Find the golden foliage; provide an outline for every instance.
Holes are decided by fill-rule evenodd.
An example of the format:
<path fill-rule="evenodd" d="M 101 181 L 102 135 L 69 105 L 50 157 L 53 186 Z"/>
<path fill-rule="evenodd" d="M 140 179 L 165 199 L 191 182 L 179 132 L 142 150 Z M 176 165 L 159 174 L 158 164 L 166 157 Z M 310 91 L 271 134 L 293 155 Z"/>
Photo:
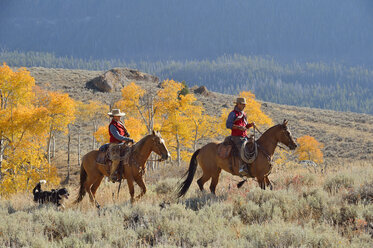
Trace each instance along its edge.
<path fill-rule="evenodd" d="M 244 92 L 240 92 L 239 97 L 245 97 L 247 102 L 246 107 L 244 111 L 245 111 L 247 115 L 247 119 L 249 123 L 254 122 L 259 127 L 263 126 L 267 126 L 268 127 L 273 125 L 273 122 L 271 118 L 267 116 L 264 112 L 261 111 L 261 104 L 255 100 L 255 96 L 252 92 L 242 91 Z"/>
<path fill-rule="evenodd" d="M 108 143 L 109 143 L 110 137 L 108 129 L 108 126 L 100 126 L 94 134 L 94 136 L 97 142 L 102 145 Z"/>
<path fill-rule="evenodd" d="M 296 140 L 299 145 L 296 151 L 295 152 L 300 160 L 309 160 L 313 161 L 317 163 L 322 163 L 323 161 L 323 154 L 321 150 L 324 146 L 323 144 L 317 141 L 314 137 L 306 135 L 301 137 Z"/>
<path fill-rule="evenodd" d="M 24 68 L 14 72 L 5 64 L 0 68 L 0 98 L 1 102 L 0 109 L 0 157 L 1 169 L 0 194 L 4 196 L 8 196 L 14 193 L 32 189 L 37 181 L 41 179 L 46 179 L 53 185 L 59 181 L 53 167 L 49 165 L 45 158 L 45 150 L 42 148 L 46 146 L 47 133 L 52 117 L 50 116 L 48 106 L 42 106 L 38 104 L 38 100 L 35 96 L 35 92 L 32 91 L 35 81 Z M 36 91 L 40 90 L 36 87 Z M 62 101 L 66 101 L 65 97 Z"/>
<path fill-rule="evenodd" d="M 137 115 L 140 107 L 140 98 L 144 96 L 145 92 L 146 93 L 144 89 L 137 85 L 133 82 L 130 83 L 130 84 L 122 88 L 121 93 L 122 91 L 122 96 L 121 100 L 116 103 L 115 102 L 115 106 L 119 108 L 128 115 L 132 116 Z"/>
<path fill-rule="evenodd" d="M 284 165 L 288 162 L 289 162 L 290 151 L 289 153 L 289 151 L 284 149 L 279 149 L 281 150 L 277 150 L 275 155 L 274 158 L 274 163 L 278 165 Z"/>
<path fill-rule="evenodd" d="M 172 155 L 178 157 L 178 162 L 181 158 L 189 159 L 189 156 L 196 147 L 197 142 L 204 138 L 217 136 L 216 128 L 214 126 L 218 122 L 216 118 L 205 114 L 202 105 L 198 102 L 193 94 L 182 95 L 180 93 L 184 86 L 183 84 L 172 80 L 166 80 L 162 82 L 162 88 L 154 92 L 146 91 L 134 83 L 129 84 L 122 89 L 122 99 L 115 104 L 115 107 L 119 108 L 127 113 L 126 126 L 133 139 L 137 140 L 146 133 L 154 129 L 160 130 Z"/>
<path fill-rule="evenodd" d="M 0 86 L 1 110 L 10 106 L 8 105 L 14 106 L 18 104 L 24 104 L 29 102 L 33 98 L 33 94 L 32 89 L 35 84 L 34 78 L 30 76 L 30 74 L 25 68 L 21 68 L 15 72 L 8 66 L 4 62 L 3 66 L 0 66 Z"/>
<path fill-rule="evenodd" d="M 139 140 L 143 137 L 147 130 L 145 124 L 140 120 L 133 117 L 128 117 L 123 121 L 131 137 L 135 142 Z"/>
<path fill-rule="evenodd" d="M 155 111 L 154 104 L 154 97 L 151 93 L 146 91 L 139 86 L 132 82 L 121 90 L 122 94 L 122 98 L 114 104 L 114 107 L 120 109 L 126 113 L 126 118 L 125 125 L 132 138 L 136 140 L 140 139 L 144 135 L 148 132 L 149 134 L 154 126 Z"/>
<path fill-rule="evenodd" d="M 55 92 L 48 92 L 48 93 L 45 105 L 48 111 L 48 115 L 50 118 L 50 132 L 61 131 L 67 132 L 67 125 L 71 123 L 75 120 L 75 101 L 68 96 L 68 94 Z"/>
<path fill-rule="evenodd" d="M 107 119 L 108 115 L 107 114 L 109 111 L 109 106 L 99 101 L 97 101 L 89 100 L 87 104 L 82 102 L 77 102 L 76 105 L 76 116 L 79 121 L 88 122 L 98 120 L 103 120 Z"/>

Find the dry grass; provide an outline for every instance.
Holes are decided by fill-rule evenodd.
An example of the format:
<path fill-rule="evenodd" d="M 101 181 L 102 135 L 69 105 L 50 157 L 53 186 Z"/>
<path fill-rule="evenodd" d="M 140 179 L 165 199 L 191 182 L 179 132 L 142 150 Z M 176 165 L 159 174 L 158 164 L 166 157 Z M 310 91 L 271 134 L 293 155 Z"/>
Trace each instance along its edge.
<path fill-rule="evenodd" d="M 58 211 L 52 206 L 38 206 L 32 202 L 32 194 L 18 194 L 7 200 L 0 200 L 0 219 L 3 224 L 0 228 L 0 246 L 11 247 L 144 247 L 152 246 L 163 247 L 197 247 L 201 246 L 218 247 L 371 247 L 373 243 L 372 214 L 372 203 L 360 201 L 349 203 L 346 197 L 350 192 L 360 190 L 362 186 L 372 185 L 373 171 L 370 164 L 365 162 L 354 162 L 348 166 L 336 165 L 339 171 L 328 170 L 324 173 L 312 173 L 296 164 L 279 169 L 270 176 L 276 188 L 272 191 L 262 191 L 252 179 L 240 189 L 235 188 L 239 179 L 224 172 L 218 185 L 216 196 L 198 190 L 195 180 L 185 198 L 177 200 L 174 194 L 181 172 L 187 169 L 167 165 L 161 170 L 167 170 L 169 177 L 160 179 L 157 171 L 147 173 L 148 192 L 141 200 L 131 205 L 127 186 L 122 187 L 118 199 L 116 195 L 118 185 L 106 182 L 101 185 L 97 193 L 97 200 L 103 205 L 99 211 L 90 204 L 87 198 L 77 205 L 71 204 L 77 193 L 77 186 L 68 186 L 72 196 L 66 204 L 66 211 Z M 339 182 L 336 178 L 349 178 L 347 185 Z M 332 185 L 339 190 L 330 191 L 328 185 Z M 136 193 L 141 190 L 136 186 Z M 201 173 L 199 168 L 196 177 Z"/>

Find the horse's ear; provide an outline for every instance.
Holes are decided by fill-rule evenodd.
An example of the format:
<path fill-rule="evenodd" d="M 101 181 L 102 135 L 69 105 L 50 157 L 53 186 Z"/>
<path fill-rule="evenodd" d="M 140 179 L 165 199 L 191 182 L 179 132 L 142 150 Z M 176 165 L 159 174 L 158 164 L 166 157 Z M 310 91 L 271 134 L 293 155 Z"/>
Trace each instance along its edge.
<path fill-rule="evenodd" d="M 283 123 L 283 127 L 284 125 L 286 127 L 288 123 L 288 120 L 284 119 Z"/>
<path fill-rule="evenodd" d="M 155 131 L 153 130 L 152 129 L 152 134 L 155 135 L 156 135 Z"/>

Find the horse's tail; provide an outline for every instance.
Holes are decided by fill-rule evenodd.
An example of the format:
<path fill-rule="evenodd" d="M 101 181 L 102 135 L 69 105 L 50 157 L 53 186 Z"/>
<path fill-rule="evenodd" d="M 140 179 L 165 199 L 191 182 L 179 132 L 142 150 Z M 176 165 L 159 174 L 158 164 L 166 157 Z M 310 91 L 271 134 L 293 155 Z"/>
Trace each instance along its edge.
<path fill-rule="evenodd" d="M 82 200 L 86 193 L 86 191 L 84 185 L 87 179 L 87 174 L 83 166 L 83 162 L 82 161 L 80 172 L 80 187 L 78 196 L 74 203 L 78 203 Z"/>
<path fill-rule="evenodd" d="M 198 155 L 200 151 L 200 149 L 199 149 L 195 151 L 191 159 L 188 171 L 187 171 L 183 177 L 187 176 L 187 177 L 184 182 L 183 181 L 179 187 L 178 198 L 179 198 L 186 194 L 193 180 L 196 170 L 198 163 L 196 158 Z"/>

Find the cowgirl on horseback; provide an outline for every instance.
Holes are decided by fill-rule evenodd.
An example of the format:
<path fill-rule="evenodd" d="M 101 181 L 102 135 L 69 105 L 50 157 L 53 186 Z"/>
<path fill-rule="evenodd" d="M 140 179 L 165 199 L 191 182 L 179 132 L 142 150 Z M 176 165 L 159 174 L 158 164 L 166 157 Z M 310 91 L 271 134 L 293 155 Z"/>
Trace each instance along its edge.
<path fill-rule="evenodd" d="M 234 103 L 236 104 L 233 110 L 229 114 L 226 123 L 227 128 L 232 130 L 230 138 L 236 146 L 239 152 L 240 152 L 242 144 L 249 139 L 247 135 L 247 131 L 249 128 L 254 126 L 254 122 L 250 123 L 247 122 L 247 118 L 245 112 L 243 111 L 246 106 L 246 99 L 239 97 Z M 240 158 L 239 172 L 241 176 L 248 176 L 247 165 Z"/>
<path fill-rule="evenodd" d="M 126 115 L 119 110 L 121 109 L 113 109 L 112 111 L 107 114 L 111 117 L 112 117 L 112 120 L 108 127 L 110 138 L 110 143 L 119 144 L 130 142 L 134 143 L 134 140 L 130 138 L 129 139 L 130 135 L 127 130 L 120 118 Z M 116 181 L 116 177 L 114 172 L 116 171 L 118 165 L 117 163 L 113 163 L 110 170 L 110 174 L 109 179 L 112 181 Z"/>

